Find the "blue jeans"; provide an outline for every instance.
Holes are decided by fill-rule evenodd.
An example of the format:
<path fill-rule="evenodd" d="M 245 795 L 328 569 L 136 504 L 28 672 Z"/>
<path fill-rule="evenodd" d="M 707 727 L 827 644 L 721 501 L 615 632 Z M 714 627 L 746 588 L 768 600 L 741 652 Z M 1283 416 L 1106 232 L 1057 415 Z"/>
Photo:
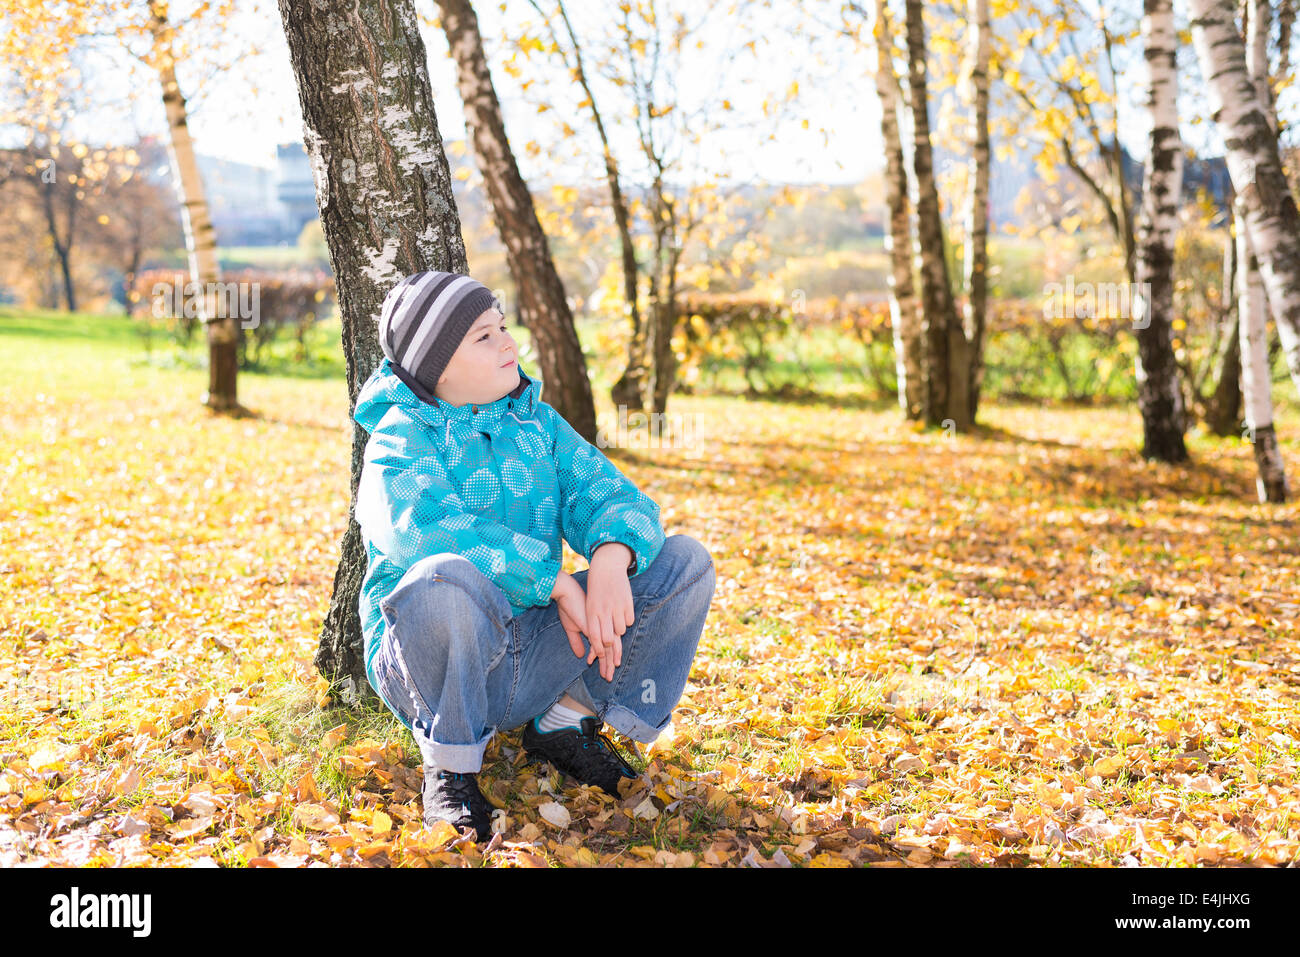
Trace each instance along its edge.
<path fill-rule="evenodd" d="M 684 688 L 715 589 L 715 573 L 711 555 L 697 539 L 683 534 L 668 536 L 658 556 L 644 572 L 629 579 L 636 620 L 622 636 L 622 659 L 610 682 L 599 675 L 600 659 L 589 665 L 570 648 L 555 601 L 515 614 L 504 592 L 463 556 L 448 552 L 427 557 L 411 567 L 380 606 L 386 624 L 373 667 L 381 698 L 413 732 L 425 762 L 448 771 L 475 772 L 481 769 L 484 750 L 496 731 L 517 728 L 548 709 L 567 693 L 621 733 L 641 743 L 651 743 L 667 724 Z M 573 574 L 586 591 L 587 570 Z"/>

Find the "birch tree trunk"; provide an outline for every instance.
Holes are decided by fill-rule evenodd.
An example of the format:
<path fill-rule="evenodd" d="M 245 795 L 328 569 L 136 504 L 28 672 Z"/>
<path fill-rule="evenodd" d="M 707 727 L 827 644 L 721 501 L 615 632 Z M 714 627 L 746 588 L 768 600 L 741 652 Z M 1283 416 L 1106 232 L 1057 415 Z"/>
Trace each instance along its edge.
<path fill-rule="evenodd" d="M 889 278 L 891 316 L 899 403 L 908 419 L 922 419 L 924 409 L 921 331 L 913 278 L 911 213 L 905 160 L 900 130 L 899 117 L 904 105 L 901 87 L 894 69 L 894 41 L 886 0 L 875 0 L 874 34 L 876 55 L 876 86 L 881 105 L 881 129 L 886 153 L 885 190 L 890 222 L 884 241 L 892 263 Z"/>
<path fill-rule="evenodd" d="M 595 409 L 587 369 L 562 281 L 556 271 L 546 236 L 537 217 L 532 198 L 521 175 L 507 137 L 499 103 L 485 57 L 477 19 L 469 0 L 437 0 L 441 13 L 441 23 L 457 66 L 459 91 L 465 106 L 467 125 L 517 291 L 521 321 L 533 337 L 546 399 L 588 442 L 597 442 Z"/>
<path fill-rule="evenodd" d="M 1184 440 L 1186 415 L 1172 344 L 1174 236 L 1182 187 L 1183 152 L 1178 127 L 1176 57 L 1177 44 L 1171 0 L 1145 0 L 1142 31 L 1150 84 L 1148 102 L 1152 121 L 1146 165 L 1136 268 L 1138 287 L 1136 381 L 1144 432 L 1143 457 L 1173 464 L 1189 459 Z"/>
<path fill-rule="evenodd" d="M 1215 387 L 1208 399 L 1204 411 L 1204 420 L 1207 428 L 1214 434 L 1221 437 L 1238 434 L 1240 421 L 1239 412 L 1241 406 L 1240 313 L 1237 303 L 1237 265 L 1235 229 L 1231 202 L 1226 209 L 1229 224 L 1225 230 L 1223 277 L 1221 300 L 1223 304 L 1218 351 L 1215 358 L 1214 371 Z"/>
<path fill-rule="evenodd" d="M 1274 428 L 1271 395 L 1271 377 L 1265 292 L 1252 250 L 1248 230 L 1240 229 L 1237 233 L 1238 258 L 1241 372 L 1241 380 L 1245 411 L 1246 434 L 1252 443 L 1258 470 L 1257 487 L 1260 501 L 1280 503 L 1286 501 L 1287 489 L 1284 466 Z"/>
<path fill-rule="evenodd" d="M 964 277 L 967 294 L 964 318 L 964 335 L 969 344 L 969 406 L 971 420 L 977 414 L 983 374 L 983 349 L 987 307 L 989 155 L 989 82 L 990 32 L 988 0 L 969 0 L 968 56 L 972 98 L 971 133 L 971 155 L 969 164 L 970 192 L 965 225 Z"/>
<path fill-rule="evenodd" d="M 913 132 L 913 165 L 917 188 L 917 250 L 921 279 L 922 331 L 925 353 L 924 417 L 928 423 L 963 430 L 970 428 L 968 357 L 967 342 L 957 318 L 944 251 L 945 241 L 933 164 L 928 113 L 927 70 L 925 37 L 921 0 L 907 0 L 906 9 L 910 107 Z"/>
<path fill-rule="evenodd" d="M 1247 54 L 1247 69 L 1255 83 L 1258 96 L 1272 129 L 1276 132 L 1277 128 L 1275 101 L 1270 76 L 1268 52 L 1269 35 L 1271 30 L 1272 14 L 1271 0 L 1244 0 L 1243 9 Z"/>
<path fill-rule="evenodd" d="M 234 316 L 223 315 L 227 297 L 217 295 L 216 286 L 221 280 L 215 234 L 187 120 L 186 100 L 180 91 L 175 72 L 172 37 L 165 2 L 150 2 L 150 26 L 162 89 L 162 96 L 169 129 L 168 143 L 181 210 L 181 220 L 187 247 L 191 281 L 198 284 L 201 294 L 200 317 L 205 329 L 209 352 L 209 385 L 203 403 L 216 411 L 244 412 L 237 399 L 238 351 L 239 330 Z"/>
<path fill-rule="evenodd" d="M 1300 388 L 1300 216 L 1282 167 L 1277 138 L 1246 63 L 1245 45 L 1235 26 L 1233 0 L 1190 0 L 1192 33 L 1209 96 L 1212 114 L 1226 144 L 1228 169 L 1239 204 L 1239 222 L 1244 222 L 1259 268 L 1293 382 Z"/>
<path fill-rule="evenodd" d="M 404 276 L 423 269 L 467 273 L 467 258 L 426 67 L 426 53 L 411 0 L 278 0 L 295 77 L 324 235 L 337 288 L 351 413 L 360 387 L 383 358 L 378 339 L 378 319 L 385 293 Z M 378 702 L 365 676 L 358 598 L 367 558 L 353 514 L 367 432 L 354 422 L 351 458 L 351 499 L 348 528 L 341 544 L 341 556 L 315 662 L 346 702 Z"/>
<path fill-rule="evenodd" d="M 1215 357 L 1215 387 L 1206 403 L 1204 420 L 1207 429 L 1214 435 L 1225 437 L 1238 434 L 1242 399 L 1240 382 L 1241 374 L 1240 327 L 1238 310 L 1234 307 L 1224 318 L 1221 325 L 1219 347 Z"/>
<path fill-rule="evenodd" d="M 1278 39 L 1279 59 L 1277 77 L 1288 77 L 1290 72 L 1290 50 L 1293 28 L 1296 15 L 1296 7 L 1295 0 L 1278 0 L 1278 16 L 1279 24 Z"/>
<path fill-rule="evenodd" d="M 1267 330 L 1268 302 L 1248 228 L 1238 231 L 1238 258 L 1242 265 L 1239 302 L 1242 367 L 1242 389 L 1244 398 L 1246 433 L 1253 446 L 1258 471 L 1257 491 L 1260 502 L 1284 503 L 1288 494 L 1285 470 L 1273 423 L 1271 361 Z M 1275 136 L 1278 126 L 1269 74 L 1268 45 L 1272 11 L 1268 0 L 1248 0 L 1243 7 L 1246 30 L 1247 66 L 1270 129 Z"/>
<path fill-rule="evenodd" d="M 644 337 L 645 375 L 642 391 L 642 408 L 656 414 L 664 414 L 676 377 L 676 359 L 671 340 L 677 324 L 678 314 L 676 277 L 681 248 L 678 242 L 678 221 L 675 202 L 665 181 L 665 166 L 647 138 L 646 153 L 656 169 L 652 187 L 652 209 L 655 249 L 649 284 L 649 309 Z"/>

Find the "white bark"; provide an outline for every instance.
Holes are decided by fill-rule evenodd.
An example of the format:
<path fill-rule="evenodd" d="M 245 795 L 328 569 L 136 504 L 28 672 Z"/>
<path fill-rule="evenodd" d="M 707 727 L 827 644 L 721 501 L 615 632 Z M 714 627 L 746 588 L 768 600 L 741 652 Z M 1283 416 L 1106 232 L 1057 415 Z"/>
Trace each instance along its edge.
<path fill-rule="evenodd" d="M 209 388 L 203 402 L 215 409 L 230 410 L 238 407 L 236 388 L 237 362 L 235 354 L 238 333 L 234 317 L 218 314 L 225 297 L 217 295 L 217 285 L 221 280 L 216 238 L 188 124 L 186 104 L 177 80 L 171 29 L 164 6 L 153 5 L 149 22 L 157 63 L 169 133 L 168 144 L 181 211 L 181 221 L 187 247 L 190 279 L 202 290 L 198 303 L 209 349 Z"/>
<path fill-rule="evenodd" d="M 1237 236 L 1239 267 L 1238 274 L 1240 321 L 1241 378 L 1247 438 L 1252 442 L 1258 470 L 1257 489 L 1260 502 L 1285 502 L 1288 492 L 1284 464 L 1274 429 L 1267 327 L 1266 322 L 1267 314 L 1264 289 L 1253 255 L 1248 232 L 1240 229 Z"/>
<path fill-rule="evenodd" d="M 1265 105 L 1260 98 L 1257 84 L 1247 68 L 1245 46 L 1235 24 L 1233 0 L 1190 0 L 1193 36 L 1203 74 L 1206 78 L 1212 114 L 1222 133 L 1227 151 L 1227 164 L 1235 191 L 1242 202 L 1243 217 L 1257 260 L 1294 384 L 1300 389 L 1300 215 L 1282 169 L 1277 140 Z"/>
<path fill-rule="evenodd" d="M 1250 233 L 1238 208 L 1237 233 L 1239 338 L 1241 357 L 1241 380 L 1246 431 L 1253 447 L 1258 470 L 1257 490 L 1260 502 L 1284 502 L 1288 494 L 1285 470 L 1273 425 L 1272 384 L 1267 330 L 1268 302 L 1251 241 Z M 1267 45 L 1271 16 L 1268 0 L 1247 0 L 1247 48 L 1249 52 L 1248 70 L 1255 83 L 1257 94 L 1271 130 L 1276 133 L 1277 123 L 1269 77 Z"/>
<path fill-rule="evenodd" d="M 1247 231 L 1239 230 L 1236 238 L 1240 267 L 1237 274 L 1238 298 L 1241 320 L 1238 326 L 1241 344 L 1243 400 L 1246 424 L 1249 431 L 1272 424 L 1273 412 L 1270 391 L 1271 379 L 1268 360 L 1269 353 L 1266 320 L 1264 287 L 1253 257 Z"/>
<path fill-rule="evenodd" d="M 1248 53 L 1248 71 L 1254 80 L 1258 94 L 1272 129 L 1276 132 L 1277 126 L 1275 104 L 1270 77 L 1268 54 L 1268 44 L 1272 13 L 1270 0 L 1246 0 L 1247 18 L 1246 40 Z"/>
<path fill-rule="evenodd" d="M 1172 346 L 1174 237 L 1182 188 L 1183 155 L 1177 112 L 1176 36 L 1171 0 L 1145 0 L 1142 34 L 1149 75 L 1148 105 L 1152 119 L 1137 242 L 1136 270 L 1138 313 L 1144 322 L 1137 329 L 1139 344 L 1136 359 L 1138 398 L 1144 426 L 1144 456 L 1174 463 L 1188 458 L 1184 441 L 1185 413 Z"/>
<path fill-rule="evenodd" d="M 906 165 L 900 133 L 900 118 L 904 111 L 901 87 L 893 65 L 894 42 L 885 0 L 875 0 L 876 87 L 881 106 L 881 125 L 886 154 L 885 187 L 890 226 L 885 233 L 885 246 L 891 260 L 891 272 L 889 277 L 890 303 L 899 403 L 908 418 L 919 419 L 923 412 L 920 319 L 912 275 L 912 229 Z"/>
<path fill-rule="evenodd" d="M 160 72 L 165 110 L 170 131 L 169 144 L 187 248 L 191 279 L 204 285 L 220 281 L 221 275 L 214 229 L 212 225 L 204 187 L 187 121 L 185 101 L 179 90 L 174 69 L 168 65 Z M 206 320 L 210 315 L 205 303 L 202 317 Z"/>
<path fill-rule="evenodd" d="M 971 91 L 970 140 L 971 150 L 969 165 L 970 190 L 965 223 L 964 277 L 967 293 L 964 318 L 964 333 L 970 344 L 970 407 L 973 414 L 977 411 L 983 370 L 983 347 L 986 322 L 988 277 L 987 273 L 988 200 L 990 169 L 989 118 L 989 70 L 990 48 L 989 0 L 969 0 L 968 54 Z"/>

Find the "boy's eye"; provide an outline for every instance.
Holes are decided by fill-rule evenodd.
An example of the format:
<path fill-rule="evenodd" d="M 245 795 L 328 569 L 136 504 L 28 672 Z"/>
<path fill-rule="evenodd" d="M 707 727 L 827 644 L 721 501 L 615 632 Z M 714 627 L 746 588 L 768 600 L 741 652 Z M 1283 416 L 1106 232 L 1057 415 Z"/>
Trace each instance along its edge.
<path fill-rule="evenodd" d="M 480 337 L 479 342 L 486 340 L 490 334 L 485 333 L 484 335 Z M 500 328 L 503 332 L 507 331 L 507 327 L 505 325 L 501 325 Z"/>

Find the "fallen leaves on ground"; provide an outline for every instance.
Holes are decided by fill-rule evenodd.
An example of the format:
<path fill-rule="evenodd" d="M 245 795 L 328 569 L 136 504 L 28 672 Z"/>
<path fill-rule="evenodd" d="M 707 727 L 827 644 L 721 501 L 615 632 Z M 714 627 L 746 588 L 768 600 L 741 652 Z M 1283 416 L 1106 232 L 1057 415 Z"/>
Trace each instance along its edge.
<path fill-rule="evenodd" d="M 409 735 L 389 714 L 336 708 L 311 666 L 347 515 L 349 430 L 341 384 L 241 378 L 258 419 L 212 419 L 174 375 L 91 400 L 9 387 L 0 433 L 10 454 L 0 471 L 6 514 L 0 529 L 0 660 L 7 682 L 0 713 L 0 865 L 501 866 L 870 866 L 1274 864 L 1297 861 L 1300 830 L 1293 799 L 1300 748 L 1297 506 L 1255 506 L 1249 446 L 1194 438 L 1192 467 L 1143 464 L 1134 454 L 1136 417 L 1126 410 L 987 409 L 992 428 L 970 437 L 915 431 L 895 413 L 675 396 L 672 413 L 692 416 L 692 445 L 611 452 L 619 466 L 661 504 L 666 530 L 698 536 L 716 557 L 716 597 L 672 734 L 649 749 L 645 773 L 618 799 L 524 762 L 516 732 L 494 738 L 481 781 L 495 809 L 493 841 L 483 845 L 421 820 L 421 764 Z"/>

